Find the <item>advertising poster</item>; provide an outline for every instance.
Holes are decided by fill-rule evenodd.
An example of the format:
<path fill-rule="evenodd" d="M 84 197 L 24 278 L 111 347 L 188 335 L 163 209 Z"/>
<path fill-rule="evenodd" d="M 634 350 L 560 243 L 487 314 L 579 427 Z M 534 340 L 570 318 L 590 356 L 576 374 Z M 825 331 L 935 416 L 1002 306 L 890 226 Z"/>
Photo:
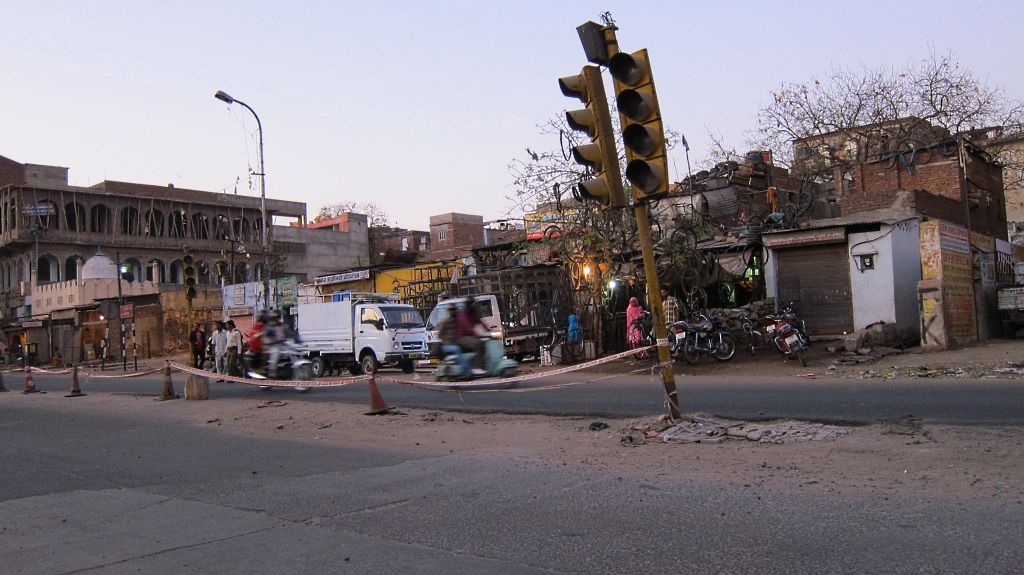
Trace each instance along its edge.
<path fill-rule="evenodd" d="M 965 228 L 940 221 L 931 221 L 920 224 L 921 239 L 922 279 L 942 278 L 945 321 L 948 335 L 958 337 L 970 337 L 976 335 L 977 331 L 975 309 L 972 264 L 970 252 L 970 235 Z"/>

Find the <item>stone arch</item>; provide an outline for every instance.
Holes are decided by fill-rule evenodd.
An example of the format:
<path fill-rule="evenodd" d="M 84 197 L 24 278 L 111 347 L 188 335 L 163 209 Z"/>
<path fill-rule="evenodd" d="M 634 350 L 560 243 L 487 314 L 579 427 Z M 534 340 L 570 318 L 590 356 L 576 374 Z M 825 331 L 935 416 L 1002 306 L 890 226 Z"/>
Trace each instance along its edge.
<path fill-rule="evenodd" d="M 188 233 L 188 217 L 185 210 L 175 209 L 168 214 L 168 228 L 167 233 L 168 237 L 186 238 Z"/>
<path fill-rule="evenodd" d="M 84 206 L 76 202 L 70 202 L 65 205 L 64 210 L 64 214 L 66 229 L 70 231 L 86 231 L 88 222 Z"/>
<path fill-rule="evenodd" d="M 38 228 L 46 230 L 55 230 L 60 229 L 60 211 L 55 202 L 48 200 L 43 200 L 35 203 L 36 205 L 41 208 L 48 205 L 53 215 L 38 216 Z"/>
<path fill-rule="evenodd" d="M 142 263 L 135 257 L 125 259 L 121 263 L 121 273 L 131 273 L 133 277 L 133 281 L 140 281 L 144 276 L 142 275 L 144 271 Z"/>
<path fill-rule="evenodd" d="M 242 283 L 251 281 L 250 272 L 250 267 L 246 261 L 235 262 L 234 271 L 231 283 Z"/>
<path fill-rule="evenodd" d="M 111 230 L 112 211 L 108 207 L 102 204 L 97 204 L 92 207 L 90 211 L 90 222 L 89 231 L 97 233 L 109 233 Z"/>
<path fill-rule="evenodd" d="M 80 275 L 80 269 L 84 262 L 84 258 L 76 254 L 69 257 L 65 260 L 64 271 L 64 281 L 78 280 Z"/>
<path fill-rule="evenodd" d="M 198 212 L 193 214 L 191 219 L 192 223 L 193 237 L 196 239 L 209 239 L 209 220 L 207 216 L 200 212 Z"/>
<path fill-rule="evenodd" d="M 141 235 L 142 231 L 140 212 L 137 208 L 129 206 L 121 210 L 120 217 L 120 232 L 124 235 Z"/>
<path fill-rule="evenodd" d="M 169 283 L 182 284 L 184 280 L 183 267 L 183 263 L 181 259 L 174 259 L 169 266 Z"/>
<path fill-rule="evenodd" d="M 229 240 L 233 239 L 231 236 L 231 226 L 228 218 L 223 215 L 216 215 L 213 221 L 213 227 L 212 234 L 215 240 Z"/>
<path fill-rule="evenodd" d="M 162 237 L 164 234 L 164 224 L 165 220 L 164 215 L 160 210 L 154 208 L 147 211 L 145 217 L 145 223 L 143 231 L 146 236 L 155 237 Z"/>
<path fill-rule="evenodd" d="M 261 217 L 253 218 L 253 241 L 257 241 L 262 243 L 263 239 L 263 221 Z"/>
<path fill-rule="evenodd" d="M 236 240 L 243 241 L 249 241 L 251 230 L 251 225 L 249 220 L 245 218 L 239 217 L 234 220 L 232 225 L 234 237 Z"/>
<path fill-rule="evenodd" d="M 37 278 L 37 282 L 55 282 L 60 281 L 60 263 L 57 257 L 51 254 L 44 254 L 39 257 L 36 268 Z"/>
<path fill-rule="evenodd" d="M 196 266 L 197 282 L 202 285 L 209 285 L 214 283 L 213 275 L 216 271 L 211 269 L 205 260 L 197 260 L 195 263 Z"/>
<path fill-rule="evenodd" d="M 163 263 L 160 259 L 155 258 L 147 262 L 145 272 L 145 280 L 150 282 L 159 283 L 166 283 L 166 269 Z"/>

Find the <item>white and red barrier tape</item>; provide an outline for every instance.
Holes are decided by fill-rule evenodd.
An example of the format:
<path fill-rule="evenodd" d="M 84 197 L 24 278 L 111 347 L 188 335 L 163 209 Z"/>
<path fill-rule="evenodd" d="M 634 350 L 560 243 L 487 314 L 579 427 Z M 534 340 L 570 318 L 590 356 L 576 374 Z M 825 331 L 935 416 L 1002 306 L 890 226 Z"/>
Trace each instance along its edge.
<path fill-rule="evenodd" d="M 498 389 L 481 389 L 485 388 L 493 388 L 500 385 L 535 379 L 577 371 L 608 363 L 655 348 L 658 346 L 646 346 L 580 364 L 554 370 L 521 375 L 508 378 L 496 378 L 484 379 L 468 382 L 451 382 L 425 383 L 377 376 L 376 380 L 411 385 L 425 389 L 431 389 L 447 391 L 474 391 L 474 387 L 478 391 L 513 391 Z M 519 390 L 514 390 L 519 392 L 572 386 L 581 384 L 573 381 L 573 383 L 557 384 L 540 388 L 531 388 Z"/>
<path fill-rule="evenodd" d="M 265 379 L 254 379 L 223 375 L 213 373 L 173 362 L 169 362 L 171 366 L 179 371 L 232 382 L 263 386 L 290 387 L 328 387 L 348 385 L 369 379 L 369 376 L 363 375 L 337 379 L 325 379 L 302 381 L 293 380 L 289 381 Z"/>
<path fill-rule="evenodd" d="M 37 367 L 31 366 L 25 371 L 30 371 L 34 373 L 41 373 L 50 375 L 67 374 L 72 372 L 73 370 L 69 368 L 57 371 L 43 369 Z"/>
<path fill-rule="evenodd" d="M 89 372 L 82 372 L 85 377 L 92 378 L 125 379 L 141 377 L 158 373 L 163 371 L 163 367 L 142 372 L 125 374 L 108 374 Z"/>
<path fill-rule="evenodd" d="M 491 378 L 465 382 L 426 382 L 405 380 L 376 375 L 375 380 L 379 382 L 391 382 L 434 391 L 477 392 L 512 392 L 517 393 L 548 390 L 575 386 L 619 377 L 620 373 L 590 380 L 555 384 L 546 386 L 517 389 L 510 389 L 503 387 L 517 382 L 542 378 L 586 369 L 621 359 L 656 348 L 658 346 L 648 346 L 627 351 L 579 364 L 553 370 L 520 375 L 507 378 Z M 362 375 L 336 379 L 292 380 L 288 381 L 280 380 L 244 378 L 217 374 L 174 362 L 168 362 L 174 371 L 182 372 L 225 381 L 262 386 L 285 387 L 332 387 L 343 386 L 368 380 L 370 376 Z M 83 377 L 94 378 L 125 379 L 147 376 L 162 372 L 165 368 L 157 368 L 143 372 L 126 374 L 106 374 L 81 371 Z M 52 375 L 72 373 L 72 369 L 52 371 L 31 367 L 27 370 L 12 370 L 16 372 L 27 371 Z"/>

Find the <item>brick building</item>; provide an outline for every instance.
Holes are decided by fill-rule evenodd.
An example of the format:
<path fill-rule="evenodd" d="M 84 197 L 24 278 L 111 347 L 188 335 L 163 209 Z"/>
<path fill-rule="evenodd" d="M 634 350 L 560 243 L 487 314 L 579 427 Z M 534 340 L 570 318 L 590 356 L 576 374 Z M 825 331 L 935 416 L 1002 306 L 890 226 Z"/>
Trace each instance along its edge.
<path fill-rule="evenodd" d="M 473 249 L 485 245 L 484 236 L 484 224 L 482 216 L 456 213 L 448 213 L 430 217 L 430 260 L 435 261 L 446 260 L 470 255 Z"/>

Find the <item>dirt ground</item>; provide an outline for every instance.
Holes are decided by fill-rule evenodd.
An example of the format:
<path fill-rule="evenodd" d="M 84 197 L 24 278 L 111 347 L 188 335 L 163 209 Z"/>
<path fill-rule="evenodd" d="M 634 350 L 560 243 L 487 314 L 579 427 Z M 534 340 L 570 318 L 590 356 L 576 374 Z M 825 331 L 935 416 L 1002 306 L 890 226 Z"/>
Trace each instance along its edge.
<path fill-rule="evenodd" d="M 157 402 L 150 396 L 92 393 L 75 401 L 75 410 L 152 418 L 197 426 L 213 426 L 224 433 L 335 445 L 374 446 L 440 458 L 449 454 L 502 454 L 540 469 L 569 465 L 605 475 L 615 474 L 626 481 L 642 481 L 660 477 L 724 483 L 771 492 L 818 492 L 910 497 L 951 502 L 990 501 L 1018 507 L 1024 500 L 1024 436 L 1019 428 L 921 426 L 916 421 L 901 421 L 856 428 L 834 440 L 771 444 L 731 438 L 721 443 L 666 443 L 656 436 L 637 446 L 623 446 L 624 435 L 654 434 L 670 425 L 656 420 L 606 420 L 608 429 L 590 431 L 591 419 L 405 410 L 388 415 L 366 416 L 358 406 L 304 402 L 300 399 L 275 402 L 233 399 Z M 58 401 L 56 395 L 18 396 L 15 401 Z"/>

